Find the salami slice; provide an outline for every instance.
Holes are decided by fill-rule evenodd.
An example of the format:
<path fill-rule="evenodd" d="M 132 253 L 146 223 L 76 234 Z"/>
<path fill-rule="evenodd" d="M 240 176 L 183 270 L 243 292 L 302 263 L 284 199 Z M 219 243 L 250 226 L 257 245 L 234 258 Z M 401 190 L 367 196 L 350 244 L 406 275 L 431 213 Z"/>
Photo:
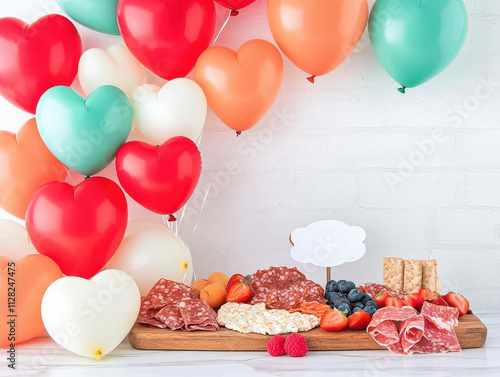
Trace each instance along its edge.
<path fill-rule="evenodd" d="M 155 315 L 155 319 L 159 320 L 169 328 L 173 330 L 181 329 L 184 324 L 181 313 L 177 305 L 168 305 L 163 308 Z"/>
<path fill-rule="evenodd" d="M 408 354 L 413 353 L 415 345 L 420 342 L 424 333 L 425 325 L 425 321 L 422 315 L 418 315 L 403 322 L 400 332 L 401 344 L 403 353 Z"/>
<path fill-rule="evenodd" d="M 421 310 L 421 314 L 425 317 L 425 319 L 431 322 L 439 329 L 450 332 L 454 330 L 458 323 L 459 312 L 457 308 L 452 307 L 440 306 L 432 304 L 426 301 L 423 305 Z"/>
<path fill-rule="evenodd" d="M 375 283 L 366 283 L 362 285 L 362 286 L 366 293 L 370 295 L 372 298 L 376 296 L 378 294 L 385 291 L 391 294 L 397 294 L 398 292 L 384 285 Z"/>
<path fill-rule="evenodd" d="M 217 321 L 217 313 L 210 307 L 206 301 L 198 299 L 199 300 L 189 300 L 183 301 L 177 304 L 180 313 L 185 326 L 183 329 L 187 331 L 197 330 L 216 331 L 220 328 Z"/>

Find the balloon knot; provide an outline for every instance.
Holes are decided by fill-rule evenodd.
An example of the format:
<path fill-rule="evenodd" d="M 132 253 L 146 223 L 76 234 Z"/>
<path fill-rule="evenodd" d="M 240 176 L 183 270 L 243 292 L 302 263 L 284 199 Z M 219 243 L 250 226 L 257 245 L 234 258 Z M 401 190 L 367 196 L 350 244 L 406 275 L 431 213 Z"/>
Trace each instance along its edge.
<path fill-rule="evenodd" d="M 315 79 L 316 75 L 311 75 L 313 76 L 307 77 L 307 80 L 313 84 L 315 83 Z"/>
<path fill-rule="evenodd" d="M 175 216 L 173 215 L 169 215 L 169 217 L 168 221 L 171 222 L 175 221 L 177 220 Z"/>
<path fill-rule="evenodd" d="M 405 94 L 406 86 L 402 86 L 401 88 L 398 88 L 398 91 L 403 94 Z"/>
<path fill-rule="evenodd" d="M 239 11 L 235 10 L 231 10 L 231 16 L 235 16 L 239 15 Z"/>
<path fill-rule="evenodd" d="M 238 137 L 240 136 L 242 132 L 240 131 L 236 131 L 237 138 Z"/>
<path fill-rule="evenodd" d="M 85 180 L 89 179 L 90 177 L 90 175 L 87 175 L 85 178 Z"/>

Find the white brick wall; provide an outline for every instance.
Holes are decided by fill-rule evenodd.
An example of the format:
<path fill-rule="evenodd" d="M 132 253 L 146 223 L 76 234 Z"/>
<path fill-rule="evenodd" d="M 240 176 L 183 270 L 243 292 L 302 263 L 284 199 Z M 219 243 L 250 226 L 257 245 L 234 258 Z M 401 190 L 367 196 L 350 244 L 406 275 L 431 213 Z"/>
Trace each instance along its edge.
<path fill-rule="evenodd" d="M 190 204 L 189 215 L 180 225 L 180 232 L 192 249 L 197 276 L 204 277 L 214 270 L 248 273 L 272 265 L 293 265 L 289 252 L 288 235 L 293 229 L 321 219 L 338 219 L 367 229 L 367 254 L 361 261 L 333 269 L 333 277 L 354 279 L 357 283 L 382 280 L 381 257 L 400 256 L 407 258 L 436 258 L 446 288 L 459 291 L 468 296 L 475 310 L 500 310 L 500 301 L 492 299 L 500 292 L 500 45 L 500 0 L 466 0 L 470 21 L 470 31 L 464 48 L 454 63 L 438 77 L 419 88 L 410 90 L 403 96 L 396 91 L 397 86 L 377 62 L 366 34 L 348 61 L 332 73 L 318 79 L 314 86 L 305 80 L 306 75 L 286 60 L 283 88 L 271 112 L 252 130 L 238 138 L 210 112 L 201 146 L 204 169 L 198 192 Z M 257 38 L 272 40 L 265 15 L 266 0 L 258 0 L 230 22 L 217 44 L 236 48 L 248 39 Z M 17 4 L 7 2 L 0 5 L 0 16 L 14 16 L 30 19 L 48 7 L 56 10 L 53 0 L 31 0 Z M 29 116 L 0 99 L 1 127 L 15 132 Z M 85 47 L 106 47 L 119 42 L 120 38 L 104 36 L 79 27 Z M 159 218 L 146 212 L 130 200 L 132 218 Z M 324 270 L 301 266 L 311 278 L 324 282 Z M 212 191 L 200 215 L 200 205 L 209 184 Z M 218 25 L 222 24 L 227 12 L 218 6 Z M 113 170 L 108 168 L 103 175 L 115 177 Z"/>

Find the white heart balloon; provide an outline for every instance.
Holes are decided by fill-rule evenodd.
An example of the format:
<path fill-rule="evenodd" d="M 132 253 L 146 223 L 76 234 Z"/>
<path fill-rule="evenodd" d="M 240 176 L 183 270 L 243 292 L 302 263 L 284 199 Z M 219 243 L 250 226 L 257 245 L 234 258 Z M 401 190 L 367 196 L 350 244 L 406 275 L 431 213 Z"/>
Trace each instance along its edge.
<path fill-rule="evenodd" d="M 41 308 L 42 319 L 47 332 L 58 344 L 72 352 L 82 356 L 99 359 L 117 347 L 128 334 L 135 322 L 139 312 L 141 299 L 138 287 L 132 278 L 123 271 L 113 270 L 106 270 L 96 275 L 90 280 L 77 277 L 64 277 L 51 284 L 43 296 Z"/>
<path fill-rule="evenodd" d="M 200 135 L 205 124 L 207 113 L 207 101 L 204 92 L 198 84 L 191 80 L 184 78 L 178 78 L 168 82 L 161 88 L 156 85 L 147 84 L 138 87 L 132 98 L 132 106 L 134 114 L 134 123 L 144 136 L 152 142 L 159 145 L 163 144 L 167 140 L 176 136 L 184 136 L 196 142 Z"/>
<path fill-rule="evenodd" d="M 101 86 L 110 85 L 117 87 L 127 94 L 130 99 L 136 89 L 147 82 L 145 67 L 138 61 L 126 47 L 121 45 L 113 45 L 107 51 L 97 48 L 92 48 L 84 52 L 81 57 L 79 63 L 78 72 L 79 82 L 86 97 L 96 89 Z"/>
<path fill-rule="evenodd" d="M 164 278 L 190 285 L 193 277 L 193 269 L 190 251 L 184 241 L 174 234 L 166 225 L 149 220 L 136 220 L 130 222 L 125 236 L 120 246 L 108 263 L 106 268 L 118 269 L 126 272 L 134 279 L 138 286 L 142 296 L 146 296 L 150 290 L 159 279 Z"/>
<path fill-rule="evenodd" d="M 4 256 L 11 260 L 17 260 L 27 255 L 34 254 L 38 254 L 34 247 L 30 242 L 26 229 L 22 226 L 12 221 L 4 219 L 0 219 L 0 255 Z"/>

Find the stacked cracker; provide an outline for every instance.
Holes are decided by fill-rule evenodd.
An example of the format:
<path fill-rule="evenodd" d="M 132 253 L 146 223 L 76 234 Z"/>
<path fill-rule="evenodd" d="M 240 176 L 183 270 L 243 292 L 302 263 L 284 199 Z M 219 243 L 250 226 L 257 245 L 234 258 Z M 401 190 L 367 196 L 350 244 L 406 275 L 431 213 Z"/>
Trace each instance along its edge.
<path fill-rule="evenodd" d="M 433 292 L 441 293 L 441 281 L 437 274 L 437 265 L 436 260 L 405 260 L 401 258 L 384 258 L 383 263 L 384 275 L 384 284 L 395 291 L 407 294 L 412 293 L 418 293 L 421 288 L 426 288 Z"/>

